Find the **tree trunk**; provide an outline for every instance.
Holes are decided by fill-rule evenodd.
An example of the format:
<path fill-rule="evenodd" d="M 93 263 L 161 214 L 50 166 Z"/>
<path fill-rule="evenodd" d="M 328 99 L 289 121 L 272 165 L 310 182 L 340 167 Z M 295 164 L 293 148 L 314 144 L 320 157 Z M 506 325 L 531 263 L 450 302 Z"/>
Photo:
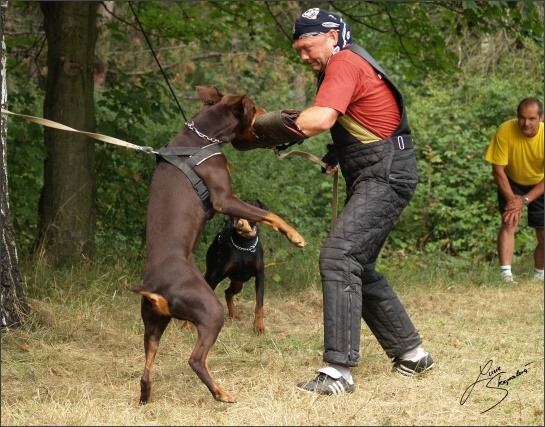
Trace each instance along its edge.
<path fill-rule="evenodd" d="M 2 239 L 0 250 L 1 266 L 0 320 L 1 328 L 19 326 L 23 323 L 29 311 L 23 287 L 23 282 L 19 268 L 12 220 L 9 205 L 9 198 L 7 178 L 6 148 L 7 132 L 7 114 L 1 114 L 0 149 L 1 156 L 0 199 Z M 7 110 L 6 65 L 6 48 L 2 31 L 1 38 L 1 78 L 0 87 L 2 108 Z M 4 28 L 5 9 L 7 8 L 7 2 L 1 1 L 1 28 Z"/>
<path fill-rule="evenodd" d="M 47 154 L 44 164 L 44 183 L 39 204 L 39 222 L 35 250 L 47 261 L 56 266 L 68 265 L 84 258 L 94 259 L 94 237 L 96 222 L 96 188 L 94 171 L 95 161 L 95 148 L 93 139 L 79 134 L 44 127 L 44 138 Z M 48 43 L 46 93 L 44 103 L 44 117 L 82 131 L 95 132 L 96 124 L 94 113 L 94 54 L 97 35 L 97 13 L 99 2 L 53 2 L 40 2 L 44 18 L 44 27 Z"/>

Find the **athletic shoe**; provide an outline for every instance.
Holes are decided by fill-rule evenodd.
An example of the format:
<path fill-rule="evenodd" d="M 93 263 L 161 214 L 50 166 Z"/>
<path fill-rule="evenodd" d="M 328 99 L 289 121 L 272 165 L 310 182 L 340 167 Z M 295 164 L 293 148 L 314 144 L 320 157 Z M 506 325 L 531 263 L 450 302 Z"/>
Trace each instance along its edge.
<path fill-rule="evenodd" d="M 534 279 L 540 280 L 543 281 L 544 279 L 544 274 L 543 272 L 539 273 L 541 272 L 534 272 L 534 276 L 533 274 Z"/>
<path fill-rule="evenodd" d="M 515 282 L 514 277 L 511 272 L 502 272 L 502 277 L 505 283 L 506 282 Z"/>
<path fill-rule="evenodd" d="M 403 360 L 396 357 L 393 361 L 393 371 L 405 376 L 414 376 L 428 371 L 435 367 L 432 357 L 428 354 L 425 356 L 415 361 L 409 360 Z"/>
<path fill-rule="evenodd" d="M 324 395 L 328 395 L 339 394 L 343 392 L 349 393 L 353 393 L 354 389 L 354 384 L 349 384 L 347 380 L 343 377 L 335 379 L 324 373 L 321 373 L 311 380 L 298 383 L 297 388 L 303 391 L 309 392 L 313 392 Z"/>

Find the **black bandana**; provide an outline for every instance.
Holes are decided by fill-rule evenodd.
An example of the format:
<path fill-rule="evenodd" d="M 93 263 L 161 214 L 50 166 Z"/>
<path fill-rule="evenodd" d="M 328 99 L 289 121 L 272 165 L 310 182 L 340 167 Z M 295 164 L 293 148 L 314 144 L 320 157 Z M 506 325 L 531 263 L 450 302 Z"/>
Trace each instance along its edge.
<path fill-rule="evenodd" d="M 350 27 L 339 16 L 320 8 L 311 8 L 302 14 L 295 22 L 293 28 L 293 41 L 303 38 L 324 34 L 333 29 L 339 33 L 338 42 L 334 50 L 334 54 L 343 49 L 347 44 L 356 43 L 351 36 Z"/>

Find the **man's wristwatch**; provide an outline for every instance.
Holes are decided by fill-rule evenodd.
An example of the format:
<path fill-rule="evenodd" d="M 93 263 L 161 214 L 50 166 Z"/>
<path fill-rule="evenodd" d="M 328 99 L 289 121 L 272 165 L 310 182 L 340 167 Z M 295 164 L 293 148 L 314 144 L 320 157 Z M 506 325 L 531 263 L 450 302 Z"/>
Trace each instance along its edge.
<path fill-rule="evenodd" d="M 526 206 L 528 206 L 530 202 L 527 196 L 525 196 L 527 195 L 523 196 L 523 204 Z"/>

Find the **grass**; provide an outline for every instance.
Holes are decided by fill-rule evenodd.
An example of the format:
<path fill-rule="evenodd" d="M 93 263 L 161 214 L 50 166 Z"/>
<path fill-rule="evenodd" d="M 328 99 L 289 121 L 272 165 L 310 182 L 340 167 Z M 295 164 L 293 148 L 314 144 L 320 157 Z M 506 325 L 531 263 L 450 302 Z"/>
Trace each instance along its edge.
<path fill-rule="evenodd" d="M 515 284 L 502 284 L 495 267 L 453 273 L 446 268 L 420 269 L 407 267 L 416 264 L 409 260 L 404 265 L 385 265 L 383 269 L 421 334 L 426 348 L 433 356 L 438 368 L 419 379 L 401 378 L 390 372 L 391 363 L 363 323 L 359 366 L 351 371 L 357 384 L 354 394 L 328 397 L 304 393 L 295 388 L 296 382 L 314 377 L 316 369 L 322 367 L 322 302 L 318 273 L 301 272 L 299 278 L 306 281 L 306 287 L 293 292 L 287 289 L 285 266 L 272 265 L 267 270 L 265 305 L 265 336 L 256 336 L 252 330 L 254 303 L 253 283 L 247 283 L 235 301 L 242 319 L 235 321 L 227 319 L 208 361 L 214 378 L 238 399 L 236 404 L 217 403 L 186 362 L 196 340 L 196 331 L 183 329 L 182 322 L 173 321 L 166 331 L 157 355 L 151 405 L 138 405 L 139 383 L 144 365 L 139 299 L 129 291 L 140 279 L 140 269 L 121 264 L 91 264 L 64 271 L 53 271 L 41 266 L 23 267 L 32 313 L 24 327 L 2 333 L 2 368 L 1 425 L 544 425 L 543 314 L 544 286 L 521 272 Z M 490 360 L 491 372 L 500 366 L 503 380 L 522 372 L 505 386 L 509 394 L 495 408 L 483 413 L 506 394 L 479 381 L 463 406 L 460 399 Z M 518 271 L 531 271 L 529 258 L 524 260 Z M 227 284 L 223 282 L 216 291 L 225 306 L 222 293 Z"/>

